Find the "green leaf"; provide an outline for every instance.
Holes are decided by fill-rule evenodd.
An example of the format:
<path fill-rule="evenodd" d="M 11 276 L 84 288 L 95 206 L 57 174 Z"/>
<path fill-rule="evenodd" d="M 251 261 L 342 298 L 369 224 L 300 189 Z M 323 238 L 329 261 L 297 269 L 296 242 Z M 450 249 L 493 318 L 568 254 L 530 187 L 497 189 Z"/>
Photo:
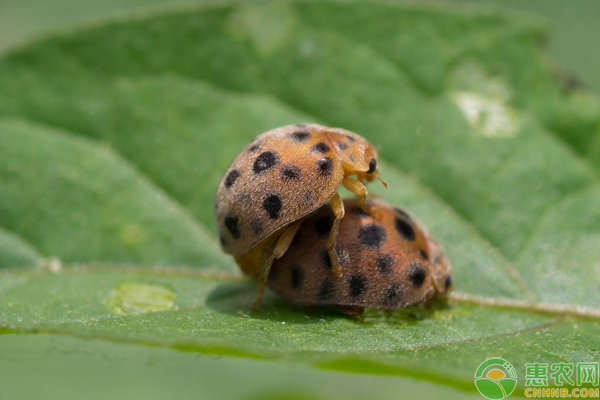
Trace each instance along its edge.
<path fill-rule="evenodd" d="M 106 262 L 137 262 L 152 265 L 156 264 L 214 266 L 220 265 L 224 268 L 231 265 L 202 227 L 183 209 L 128 163 L 105 146 L 94 143 L 85 138 L 73 136 L 64 131 L 39 126 L 28 122 L 3 119 L 0 123 L 0 134 L 3 144 L 0 154 L 0 174 L 2 181 L 0 188 L 2 225 L 22 237 L 44 256 L 56 256 L 65 261 L 72 262 L 91 260 Z"/>
<path fill-rule="evenodd" d="M 49 332 L 171 348 L 187 352 L 275 360 L 308 364 L 319 368 L 380 375 L 415 376 L 474 391 L 472 376 L 477 366 L 492 354 L 500 355 L 511 362 L 522 377 L 525 363 L 536 357 L 546 362 L 573 361 L 598 357 L 597 338 L 600 328 L 596 322 L 579 321 L 529 312 L 464 304 L 438 309 L 419 318 L 407 317 L 400 312 L 387 316 L 382 312 L 370 311 L 361 323 L 325 310 L 311 313 L 269 296 L 256 314 L 249 311 L 255 292 L 255 286 L 235 275 L 169 268 L 156 269 L 115 267 L 79 267 L 63 269 L 58 273 L 35 271 L 8 274 L 10 284 L 0 292 L 0 320 L 9 328 L 25 332 Z M 573 355 L 565 354 L 565 348 L 573 348 Z M 157 293 L 161 296 L 147 297 L 147 292 Z"/>
<path fill-rule="evenodd" d="M 545 28 L 527 20 L 510 20 L 500 15 L 415 9 L 375 3 L 281 2 L 203 7 L 104 23 L 47 39 L 13 51 L 0 60 L 0 227 L 17 243 L 2 267 L 41 263 L 42 258 L 57 257 L 51 268 L 5 272 L 0 283 L 0 325 L 19 332 L 49 332 L 168 347 L 185 351 L 289 361 L 327 369 L 374 374 L 414 376 L 474 391 L 473 372 L 484 359 L 498 355 L 513 363 L 522 377 L 525 362 L 579 362 L 597 359 L 600 305 L 600 208 L 591 206 L 600 204 L 600 101 L 588 92 L 565 90 L 555 79 L 538 47 Z M 240 279 L 230 258 L 220 253 L 214 237 L 213 200 L 218 182 L 231 160 L 257 134 L 275 126 L 310 121 L 336 125 L 359 132 L 383 149 L 381 170 L 391 189 L 371 188 L 380 196 L 407 209 L 424 222 L 446 248 L 453 263 L 458 303 L 414 318 L 399 312 L 390 317 L 374 312 L 359 322 L 325 311 L 311 314 L 270 297 L 259 313 L 248 312 L 255 286 Z"/>
<path fill-rule="evenodd" d="M 0 369 L 3 377 L 2 396 L 12 399 L 29 399 L 36 398 L 74 400 L 78 399 L 101 400 L 108 398 L 117 398 L 157 400 L 165 398 L 255 400 L 356 400 L 368 398 L 387 400 L 398 399 L 398 393 L 414 398 L 481 399 L 477 393 L 469 395 L 457 389 L 424 384 L 408 378 L 348 375 L 331 371 L 317 371 L 308 367 L 261 360 L 207 356 L 167 349 L 110 342 L 84 340 L 72 337 L 55 335 L 4 335 L 0 341 Z M 35 384 L 24 384 L 24 379 L 35 380 Z M 28 362 L 17 362 L 24 359 Z"/>
<path fill-rule="evenodd" d="M 11 233 L 0 228 L 0 265 L 7 267 L 25 267 L 36 266 L 40 265 L 41 257 L 38 252 L 25 242 Z"/>

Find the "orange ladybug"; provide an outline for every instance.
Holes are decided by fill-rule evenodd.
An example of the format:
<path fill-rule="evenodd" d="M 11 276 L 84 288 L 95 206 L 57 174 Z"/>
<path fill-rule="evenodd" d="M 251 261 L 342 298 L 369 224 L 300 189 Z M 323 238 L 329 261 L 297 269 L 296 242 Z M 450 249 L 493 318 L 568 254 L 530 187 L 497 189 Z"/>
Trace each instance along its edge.
<path fill-rule="evenodd" d="M 286 254 L 274 262 L 269 275 L 268 285 L 277 295 L 294 303 L 310 306 L 336 306 L 344 312 L 353 315 L 359 314 L 366 308 L 394 309 L 424 303 L 435 297 L 444 297 L 452 287 L 451 268 L 450 263 L 442 247 L 408 214 L 380 200 L 369 200 L 370 207 L 376 214 L 365 211 L 354 198 L 343 202 L 347 213 L 340 225 L 337 250 L 344 273 L 342 280 L 331 279 L 331 263 L 328 255 L 327 238 L 334 216 L 330 208 L 326 206 L 304 220 Z"/>
<path fill-rule="evenodd" d="M 367 210 L 366 201 L 368 194 L 365 184 L 379 177 L 377 151 L 367 140 L 355 133 L 339 128 L 331 128 L 315 124 L 300 124 L 280 127 L 261 134 L 237 157 L 227 171 L 219 186 L 215 202 L 217 226 L 221 244 L 225 252 L 234 256 L 244 273 L 259 280 L 259 286 L 255 306 L 259 305 L 272 261 L 283 256 L 292 241 L 299 226 L 300 220 L 330 200 L 334 217 L 328 238 L 327 246 L 332 265 L 332 275 L 340 277 L 339 262 L 335 248 L 339 222 L 345 216 L 344 205 L 336 191 L 341 185 L 358 196 L 358 204 Z"/>

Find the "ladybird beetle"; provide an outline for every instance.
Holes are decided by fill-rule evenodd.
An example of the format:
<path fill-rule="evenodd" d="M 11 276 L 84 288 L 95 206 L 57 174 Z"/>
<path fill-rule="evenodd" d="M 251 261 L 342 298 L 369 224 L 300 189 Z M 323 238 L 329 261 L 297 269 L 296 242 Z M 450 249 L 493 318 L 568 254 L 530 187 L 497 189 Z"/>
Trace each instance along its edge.
<path fill-rule="evenodd" d="M 451 267 L 443 249 L 418 223 L 405 212 L 379 200 L 369 199 L 371 209 L 377 211 L 376 216 L 362 209 L 355 199 L 345 199 L 346 217 L 341 221 L 337 249 L 341 265 L 345 272 L 342 280 L 331 279 L 331 265 L 327 248 L 327 231 L 322 226 L 330 227 L 334 215 L 329 207 L 323 207 L 313 215 L 305 219 L 285 255 L 273 263 L 268 280 L 268 285 L 277 295 L 294 303 L 310 306 L 333 306 L 350 315 L 358 315 L 366 308 L 394 309 L 424 303 L 436 297 L 443 298 L 452 287 Z"/>
<path fill-rule="evenodd" d="M 244 273 L 260 281 L 255 306 L 259 305 L 272 261 L 283 256 L 297 231 L 301 219 L 330 200 L 334 218 L 328 239 L 328 247 L 332 265 L 332 273 L 337 279 L 341 277 L 335 244 L 340 220 L 345 216 L 344 206 L 336 189 L 341 185 L 358 196 L 359 205 L 368 210 L 366 202 L 368 193 L 365 183 L 378 179 L 385 185 L 379 177 L 377 151 L 367 140 L 355 133 L 339 128 L 331 128 L 315 124 L 301 124 L 280 127 L 261 134 L 238 155 L 220 182 L 215 201 L 217 226 L 222 247 L 226 253 L 233 254 Z"/>

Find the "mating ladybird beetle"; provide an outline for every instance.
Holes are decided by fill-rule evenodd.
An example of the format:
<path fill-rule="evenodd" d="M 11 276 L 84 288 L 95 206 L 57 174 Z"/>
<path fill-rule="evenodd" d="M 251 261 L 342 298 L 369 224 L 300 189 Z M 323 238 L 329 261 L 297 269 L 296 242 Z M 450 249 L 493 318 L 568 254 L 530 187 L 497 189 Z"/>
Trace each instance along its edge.
<path fill-rule="evenodd" d="M 335 245 L 339 222 L 344 216 L 344 205 L 336 190 L 341 185 L 358 196 L 360 205 L 367 209 L 366 200 L 368 193 L 365 183 L 379 178 L 377 151 L 368 141 L 357 134 L 340 128 L 330 128 L 315 124 L 301 124 L 281 127 L 262 133 L 237 157 L 227 171 L 219 186 L 215 201 L 217 225 L 221 243 L 224 251 L 235 256 L 237 262 L 245 273 L 260 282 L 254 308 L 259 304 L 273 259 L 283 256 L 294 237 L 302 218 L 317 209 L 331 199 L 331 208 L 335 216 L 328 239 L 328 249 L 332 264 L 332 274 L 337 278 L 341 277 Z"/>
<path fill-rule="evenodd" d="M 327 236 L 334 217 L 330 208 L 324 207 L 304 220 L 286 254 L 274 262 L 269 275 L 268 286 L 281 297 L 297 304 L 312 306 L 319 305 L 334 306 L 351 315 L 358 315 L 366 308 L 394 309 L 424 303 L 435 297 L 443 298 L 452 287 L 450 263 L 441 246 L 418 224 L 407 213 L 379 200 L 369 200 L 372 210 L 377 211 L 376 215 L 367 212 L 353 199 L 344 201 L 347 215 L 341 222 L 337 249 L 345 276 L 340 280 L 331 279 L 331 266 L 327 248 Z"/>

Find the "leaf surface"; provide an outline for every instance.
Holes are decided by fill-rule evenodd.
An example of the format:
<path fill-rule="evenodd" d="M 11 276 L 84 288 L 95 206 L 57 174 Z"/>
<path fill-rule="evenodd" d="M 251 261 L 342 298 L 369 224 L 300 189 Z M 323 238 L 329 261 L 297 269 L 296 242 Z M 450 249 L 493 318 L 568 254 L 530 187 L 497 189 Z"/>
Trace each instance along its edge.
<path fill-rule="evenodd" d="M 41 269 L 5 272 L 0 287 L 0 322 L 11 330 L 65 333 L 218 354 L 285 360 L 345 371 L 418 376 L 474 390 L 471 377 L 478 363 L 499 352 L 520 370 L 529 360 L 583 362 L 596 358 L 600 294 L 600 187 L 598 178 L 600 102 L 588 92 L 566 90 L 557 82 L 538 45 L 545 29 L 527 20 L 509 20 L 503 16 L 416 9 L 375 3 L 299 2 L 209 6 L 116 21 L 45 39 L 0 58 L 0 246 L 12 248 L 0 261 L 4 267 L 44 264 L 43 258 L 56 257 L 69 266 L 54 274 Z M 220 252 L 214 237 L 214 194 L 221 176 L 235 155 L 257 134 L 275 126 L 309 121 L 339 126 L 356 131 L 381 146 L 382 172 L 389 190 L 372 186 L 373 192 L 419 217 L 445 246 L 452 261 L 457 297 L 467 300 L 416 319 L 373 314 L 361 323 L 323 311 L 313 315 L 271 298 L 259 313 L 247 312 L 254 286 L 240 281 L 232 261 Z"/>

